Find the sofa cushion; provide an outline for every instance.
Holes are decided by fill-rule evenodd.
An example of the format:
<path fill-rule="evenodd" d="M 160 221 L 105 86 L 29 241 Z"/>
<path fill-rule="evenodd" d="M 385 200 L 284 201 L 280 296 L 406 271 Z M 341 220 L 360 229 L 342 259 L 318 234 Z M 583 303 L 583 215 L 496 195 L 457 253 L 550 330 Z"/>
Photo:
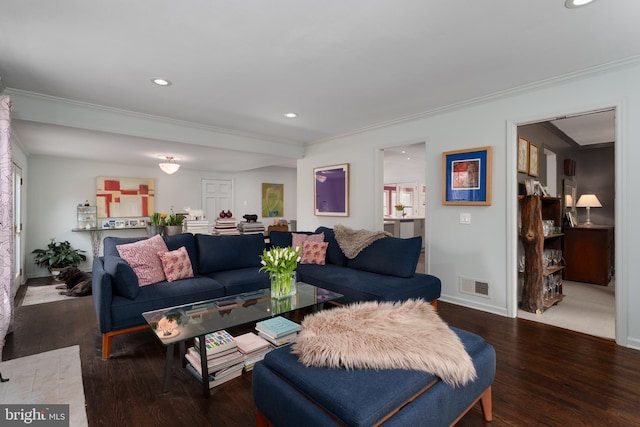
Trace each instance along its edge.
<path fill-rule="evenodd" d="M 245 292 L 249 292 L 267 288 L 270 286 L 270 281 L 268 273 L 259 270 L 259 268 L 253 267 L 223 271 L 208 274 L 207 277 L 213 278 L 224 286 L 226 295 L 233 295 Z"/>
<path fill-rule="evenodd" d="M 264 238 L 263 234 L 237 235 L 220 236 L 212 235 L 197 234 L 195 237 L 198 256 L 198 267 L 200 274 L 207 275 L 215 272 L 231 270 L 252 267 L 260 267 L 261 256 L 265 248 Z"/>
<path fill-rule="evenodd" d="M 195 240 L 195 236 L 191 233 L 182 233 L 177 235 L 167 236 L 163 237 L 169 251 L 175 250 L 181 247 L 185 247 L 189 257 L 192 267 L 194 276 L 199 274 L 198 267 L 198 258 Z"/>
<path fill-rule="evenodd" d="M 165 276 L 159 256 L 157 252 L 168 252 L 167 246 L 161 236 L 157 235 L 150 238 L 132 243 L 116 246 L 120 255 L 132 268 L 138 278 L 140 287 L 165 280 Z"/>
<path fill-rule="evenodd" d="M 129 264 L 124 260 L 118 256 L 104 256 L 104 269 L 112 278 L 112 282 L 114 289 L 114 293 L 129 299 L 134 299 L 138 296 L 140 288 L 139 285 L 138 278 Z"/>
<path fill-rule="evenodd" d="M 176 280 L 193 277 L 194 275 L 191 262 L 188 255 L 186 248 L 183 246 L 173 251 L 165 252 L 159 252 L 158 255 L 161 261 L 164 273 L 168 282 L 172 282 Z"/>
<path fill-rule="evenodd" d="M 331 264 L 322 265 L 308 264 L 300 264 L 297 269 L 301 281 L 344 295 L 338 302 L 345 303 L 360 301 L 401 301 L 411 298 L 422 298 L 429 302 L 440 298 L 441 288 L 441 280 L 434 276 L 418 273 L 411 277 L 405 278 L 369 272 Z"/>
<path fill-rule="evenodd" d="M 103 256 L 110 256 L 121 257 L 117 249 L 117 245 L 122 245 L 132 243 L 146 239 L 146 237 L 120 237 L 108 236 L 103 239 Z"/>
<path fill-rule="evenodd" d="M 305 241 L 303 244 L 300 263 L 303 264 L 312 264 L 325 265 L 326 261 L 326 255 L 328 244 L 327 242 Z"/>
<path fill-rule="evenodd" d="M 355 258 L 348 261 L 347 267 L 387 275 L 406 278 L 414 276 L 422 247 L 422 236 L 415 237 L 406 239 L 390 237 L 377 240 L 367 247 L 362 250 Z"/>
<path fill-rule="evenodd" d="M 164 281 L 146 286 L 140 288 L 140 293 L 134 301 L 114 294 L 110 312 L 118 314 L 112 317 L 112 330 L 118 330 L 146 324 L 142 314 L 144 312 L 206 300 L 225 296 L 225 291 L 223 286 L 213 279 L 202 276 L 198 276 L 191 278 L 178 280 L 172 283 Z"/>
<path fill-rule="evenodd" d="M 335 238 L 335 234 L 333 229 L 321 226 L 314 231 L 317 233 L 323 232 L 325 236 L 324 240 L 328 243 L 326 261 L 327 263 L 332 264 L 343 266 L 347 265 L 348 259 L 342 251 L 340 247 Z"/>
<path fill-rule="evenodd" d="M 300 257 L 304 257 L 304 243 L 308 241 L 313 242 L 324 242 L 324 234 L 322 233 L 305 234 L 297 233 L 292 233 L 292 247 L 296 248 L 300 247 Z"/>

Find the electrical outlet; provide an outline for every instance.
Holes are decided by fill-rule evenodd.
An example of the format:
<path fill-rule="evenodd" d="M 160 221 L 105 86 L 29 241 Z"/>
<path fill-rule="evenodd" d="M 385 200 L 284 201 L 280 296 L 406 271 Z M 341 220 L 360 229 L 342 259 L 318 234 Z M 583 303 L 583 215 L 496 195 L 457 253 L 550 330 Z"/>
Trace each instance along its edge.
<path fill-rule="evenodd" d="M 460 213 L 460 224 L 471 224 L 471 214 L 469 213 Z"/>

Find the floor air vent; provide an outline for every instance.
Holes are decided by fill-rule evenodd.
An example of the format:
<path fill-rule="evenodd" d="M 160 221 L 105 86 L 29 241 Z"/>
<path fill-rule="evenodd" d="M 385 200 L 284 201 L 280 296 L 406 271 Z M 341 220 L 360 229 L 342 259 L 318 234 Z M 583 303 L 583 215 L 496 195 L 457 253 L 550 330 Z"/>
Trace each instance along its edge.
<path fill-rule="evenodd" d="M 488 282 L 479 281 L 471 278 L 459 277 L 460 285 L 460 292 L 464 293 L 477 295 L 484 296 L 489 296 L 489 286 Z"/>

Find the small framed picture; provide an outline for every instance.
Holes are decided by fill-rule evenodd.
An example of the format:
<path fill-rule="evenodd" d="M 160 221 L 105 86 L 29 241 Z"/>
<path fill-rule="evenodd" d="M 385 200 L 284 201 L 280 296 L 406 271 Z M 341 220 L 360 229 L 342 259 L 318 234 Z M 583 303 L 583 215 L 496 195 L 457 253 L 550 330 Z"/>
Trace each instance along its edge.
<path fill-rule="evenodd" d="M 570 227 L 576 227 L 577 225 L 577 221 L 575 217 L 572 212 L 565 212 L 565 215 L 568 223 Z"/>
<path fill-rule="evenodd" d="M 144 218 L 138 220 L 138 226 L 141 227 L 146 227 L 147 220 Z"/>
<path fill-rule="evenodd" d="M 524 183 L 525 184 L 526 194 L 528 196 L 534 195 L 534 191 L 533 180 L 527 179 L 526 179 Z"/>
<path fill-rule="evenodd" d="M 111 228 L 109 220 L 102 220 L 101 222 L 101 226 L 103 229 L 107 229 Z"/>
<path fill-rule="evenodd" d="M 528 173 L 529 161 L 529 141 L 525 138 L 519 136 L 518 139 L 517 162 L 517 171 L 521 173 Z"/>
<path fill-rule="evenodd" d="M 528 174 L 534 177 L 538 177 L 539 173 L 539 168 L 538 159 L 539 157 L 538 146 L 530 142 L 529 143 L 529 163 Z"/>
<path fill-rule="evenodd" d="M 117 219 L 119 220 L 115 220 L 115 227 L 113 228 L 119 228 L 117 229 L 124 228 L 125 228 L 125 220 L 123 219 Z"/>
<path fill-rule="evenodd" d="M 137 219 L 129 219 L 129 227 L 138 227 L 139 225 L 139 220 Z"/>

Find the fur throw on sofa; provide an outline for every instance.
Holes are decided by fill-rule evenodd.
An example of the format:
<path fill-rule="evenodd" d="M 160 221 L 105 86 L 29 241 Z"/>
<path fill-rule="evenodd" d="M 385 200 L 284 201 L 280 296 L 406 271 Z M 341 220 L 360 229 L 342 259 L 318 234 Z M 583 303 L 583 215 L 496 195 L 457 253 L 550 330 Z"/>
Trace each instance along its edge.
<path fill-rule="evenodd" d="M 347 258 L 352 259 L 356 257 L 361 251 L 375 241 L 379 239 L 392 236 L 390 233 L 383 231 L 355 230 L 342 225 L 335 225 L 334 230 L 336 241 Z"/>
<path fill-rule="evenodd" d="M 402 302 L 362 302 L 316 313 L 305 318 L 296 342 L 291 349 L 305 366 L 309 366 L 354 369 L 397 369 L 420 370 L 436 375 L 451 386 L 463 386 L 476 378 L 476 371 L 471 359 L 459 338 L 438 315 L 430 304 L 423 300 L 410 300 Z"/>

